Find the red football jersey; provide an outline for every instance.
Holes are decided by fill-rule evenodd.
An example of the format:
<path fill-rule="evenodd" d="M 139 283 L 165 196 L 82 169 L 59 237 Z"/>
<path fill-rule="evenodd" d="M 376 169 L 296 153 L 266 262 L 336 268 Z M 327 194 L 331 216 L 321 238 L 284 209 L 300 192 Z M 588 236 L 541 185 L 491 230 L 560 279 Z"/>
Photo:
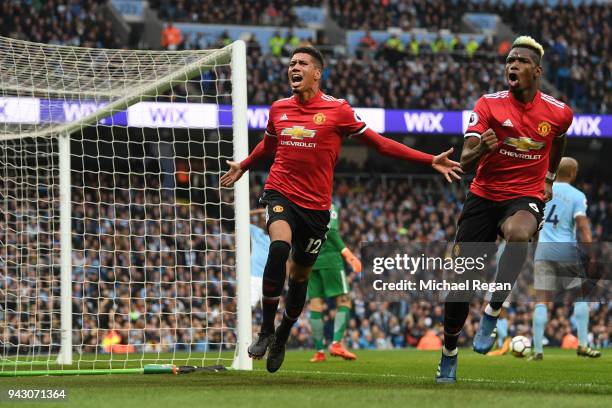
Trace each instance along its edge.
<path fill-rule="evenodd" d="M 333 98 L 319 91 L 316 96 L 301 104 L 295 96 L 276 101 L 271 105 L 265 137 L 278 137 L 276 155 L 264 188 L 276 190 L 301 207 L 318 210 L 328 210 L 331 205 L 333 174 L 340 150 L 343 137 L 359 134 L 365 131 L 367 127 L 345 100 Z"/>
<path fill-rule="evenodd" d="M 478 100 L 470 118 L 465 137 L 479 136 L 490 128 L 494 131 L 499 141 L 498 148 L 482 157 L 470 189 L 474 194 L 493 201 L 501 201 L 519 197 L 535 197 L 543 200 L 544 182 L 548 168 L 550 151 L 553 139 L 566 133 L 573 120 L 573 112 L 568 106 L 550 96 L 538 91 L 532 101 L 526 104 L 515 99 L 509 91 L 502 91 L 497 93 L 485 95 Z"/>

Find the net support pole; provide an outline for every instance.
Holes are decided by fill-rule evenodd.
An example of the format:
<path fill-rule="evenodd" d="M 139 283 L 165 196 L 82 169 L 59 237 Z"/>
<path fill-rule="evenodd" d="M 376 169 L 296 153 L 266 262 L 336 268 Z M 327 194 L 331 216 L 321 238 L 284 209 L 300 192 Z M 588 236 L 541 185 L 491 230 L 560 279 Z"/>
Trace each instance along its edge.
<path fill-rule="evenodd" d="M 72 363 L 72 269 L 72 264 L 71 255 L 72 251 L 71 234 L 71 174 L 70 151 L 70 135 L 66 133 L 59 135 L 58 142 L 59 168 L 59 190 L 60 212 L 60 283 L 61 291 L 60 295 L 61 299 L 60 303 L 61 345 L 60 351 L 57 360 L 58 364 L 68 365 Z"/>
<path fill-rule="evenodd" d="M 241 370 L 252 370 L 252 361 L 248 356 L 247 349 L 252 337 L 252 321 L 250 299 L 251 287 L 250 254 L 250 230 L 249 180 L 248 176 L 243 176 L 235 185 L 235 218 L 237 293 L 237 334 L 236 353 L 232 367 Z M 247 97 L 246 46 L 245 41 L 237 41 L 232 44 L 232 54 L 231 63 L 233 136 L 234 160 L 238 161 L 248 157 Z"/>

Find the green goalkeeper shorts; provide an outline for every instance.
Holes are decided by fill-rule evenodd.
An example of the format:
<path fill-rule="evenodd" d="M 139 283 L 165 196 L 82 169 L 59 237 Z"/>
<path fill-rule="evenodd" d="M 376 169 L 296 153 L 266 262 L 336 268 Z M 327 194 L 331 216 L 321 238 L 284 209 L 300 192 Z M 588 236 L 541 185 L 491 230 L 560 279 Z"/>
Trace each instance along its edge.
<path fill-rule="evenodd" d="M 328 298 L 335 297 L 346 294 L 349 292 L 348 284 L 346 280 L 345 273 L 343 268 L 327 268 L 323 269 L 313 269 L 310 276 L 308 286 L 308 299 L 319 298 Z"/>

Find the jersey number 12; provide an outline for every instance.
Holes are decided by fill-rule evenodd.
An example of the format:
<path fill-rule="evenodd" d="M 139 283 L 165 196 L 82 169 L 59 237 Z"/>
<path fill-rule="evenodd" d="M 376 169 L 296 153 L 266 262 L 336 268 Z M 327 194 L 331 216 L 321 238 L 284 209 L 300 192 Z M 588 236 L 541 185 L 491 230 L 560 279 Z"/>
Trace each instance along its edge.
<path fill-rule="evenodd" d="M 319 251 L 322 243 L 322 239 L 314 239 L 310 238 L 307 246 L 305 252 L 313 254 L 317 254 Z"/>

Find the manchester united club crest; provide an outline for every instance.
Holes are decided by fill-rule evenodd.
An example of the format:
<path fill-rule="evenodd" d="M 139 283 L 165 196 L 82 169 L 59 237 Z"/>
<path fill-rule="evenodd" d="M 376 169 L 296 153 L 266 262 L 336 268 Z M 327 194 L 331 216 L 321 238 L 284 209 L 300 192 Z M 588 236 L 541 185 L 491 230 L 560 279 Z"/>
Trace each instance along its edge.
<path fill-rule="evenodd" d="M 537 132 L 540 136 L 544 137 L 548 135 L 550 132 L 552 127 L 550 123 L 545 121 L 541 122 L 540 122 L 537 127 Z"/>
<path fill-rule="evenodd" d="M 326 119 L 326 116 L 322 113 L 316 113 L 313 117 L 313 122 L 318 125 L 320 125 L 324 123 Z"/>

